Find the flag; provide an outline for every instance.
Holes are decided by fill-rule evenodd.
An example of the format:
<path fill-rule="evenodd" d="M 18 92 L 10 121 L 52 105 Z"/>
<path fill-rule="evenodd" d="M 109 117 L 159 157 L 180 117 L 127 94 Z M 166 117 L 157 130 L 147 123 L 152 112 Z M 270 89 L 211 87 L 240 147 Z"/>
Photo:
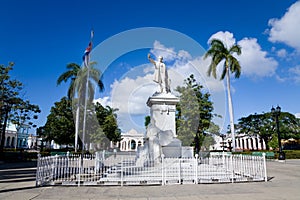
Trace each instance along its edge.
<path fill-rule="evenodd" d="M 85 51 L 83 57 L 83 61 L 85 66 L 88 67 L 89 63 L 89 55 L 92 49 L 92 42 L 90 41 L 88 46 Z"/>
<path fill-rule="evenodd" d="M 94 36 L 94 32 L 95 31 L 91 30 L 91 35 L 89 36 L 91 36 L 89 44 L 84 53 L 83 58 L 84 66 L 87 67 L 89 66 L 89 60 L 90 56 L 89 55 L 92 49 L 92 41 Z"/>

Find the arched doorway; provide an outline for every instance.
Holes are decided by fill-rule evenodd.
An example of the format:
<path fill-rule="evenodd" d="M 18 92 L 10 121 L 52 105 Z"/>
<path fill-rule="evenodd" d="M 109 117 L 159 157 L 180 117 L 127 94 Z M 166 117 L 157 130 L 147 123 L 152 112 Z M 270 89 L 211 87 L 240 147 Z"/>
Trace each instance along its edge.
<path fill-rule="evenodd" d="M 15 137 L 12 137 L 11 144 L 12 147 L 16 146 L 15 145 Z"/>
<path fill-rule="evenodd" d="M 136 141 L 135 140 L 131 140 L 131 148 L 129 149 L 134 150 L 136 149 Z"/>
<path fill-rule="evenodd" d="M 10 145 L 10 137 L 8 136 L 6 140 L 6 146 L 9 147 Z"/>

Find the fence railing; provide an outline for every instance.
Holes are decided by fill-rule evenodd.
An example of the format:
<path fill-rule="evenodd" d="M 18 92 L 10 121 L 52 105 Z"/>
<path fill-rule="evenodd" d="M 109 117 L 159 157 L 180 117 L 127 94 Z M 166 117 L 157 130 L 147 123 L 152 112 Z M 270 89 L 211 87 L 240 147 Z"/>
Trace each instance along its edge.
<path fill-rule="evenodd" d="M 160 160 L 153 160 L 145 159 L 142 165 L 136 163 L 136 158 L 133 156 L 126 156 L 112 155 L 108 157 L 101 156 L 101 154 L 80 156 L 75 155 L 39 157 L 38 161 L 36 179 L 36 186 L 53 185 L 59 184 L 66 185 L 139 185 L 158 184 L 162 185 L 171 184 L 186 184 L 235 182 L 258 181 L 267 181 L 266 163 L 265 156 L 239 155 L 221 154 L 213 154 L 206 158 L 198 158 L 198 155 L 194 158 L 165 158 L 162 156 Z"/>

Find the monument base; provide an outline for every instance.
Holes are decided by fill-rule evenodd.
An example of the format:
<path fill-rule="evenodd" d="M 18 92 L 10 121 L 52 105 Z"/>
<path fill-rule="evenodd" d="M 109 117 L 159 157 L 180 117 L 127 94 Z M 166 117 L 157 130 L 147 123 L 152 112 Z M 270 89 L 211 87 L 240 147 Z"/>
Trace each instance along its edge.
<path fill-rule="evenodd" d="M 179 158 L 181 157 L 181 153 L 182 143 L 179 139 L 175 138 L 173 138 L 171 142 L 168 145 L 162 146 L 162 153 L 164 154 L 165 158 Z"/>

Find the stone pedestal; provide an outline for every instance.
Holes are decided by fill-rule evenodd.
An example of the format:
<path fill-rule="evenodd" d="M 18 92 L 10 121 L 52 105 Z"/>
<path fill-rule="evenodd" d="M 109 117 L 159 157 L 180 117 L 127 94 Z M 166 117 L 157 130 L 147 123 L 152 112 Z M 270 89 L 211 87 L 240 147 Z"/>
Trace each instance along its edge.
<path fill-rule="evenodd" d="M 176 132 L 175 119 L 176 105 L 179 101 L 179 99 L 175 96 L 170 93 L 162 93 L 160 94 L 154 94 L 151 98 L 150 96 L 146 104 L 150 107 L 150 111 L 151 123 L 157 128 L 161 131 L 172 131 L 173 135 L 173 137 L 177 137 Z"/>
<path fill-rule="evenodd" d="M 148 127 L 147 132 L 147 136 L 149 139 L 149 150 L 150 157 L 155 160 L 161 157 L 161 154 L 163 154 L 167 157 L 181 157 L 181 146 L 182 142 L 175 137 L 177 137 L 176 130 L 175 115 L 176 109 L 176 105 L 180 100 L 175 96 L 170 93 L 161 93 L 159 94 L 155 94 L 147 100 L 147 104 L 150 108 L 150 115 L 151 121 Z M 155 142 L 150 143 L 154 140 Z"/>

